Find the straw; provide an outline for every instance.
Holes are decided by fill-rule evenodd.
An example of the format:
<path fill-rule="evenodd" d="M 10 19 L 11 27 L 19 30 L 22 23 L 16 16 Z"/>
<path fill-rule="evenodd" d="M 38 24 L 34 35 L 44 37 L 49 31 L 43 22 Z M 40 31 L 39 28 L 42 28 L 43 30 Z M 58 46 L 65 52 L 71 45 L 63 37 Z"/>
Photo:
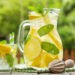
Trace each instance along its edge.
<path fill-rule="evenodd" d="M 9 40 L 10 44 L 12 44 L 13 46 L 14 42 L 14 33 L 13 31 L 10 35 L 9 33 Z"/>

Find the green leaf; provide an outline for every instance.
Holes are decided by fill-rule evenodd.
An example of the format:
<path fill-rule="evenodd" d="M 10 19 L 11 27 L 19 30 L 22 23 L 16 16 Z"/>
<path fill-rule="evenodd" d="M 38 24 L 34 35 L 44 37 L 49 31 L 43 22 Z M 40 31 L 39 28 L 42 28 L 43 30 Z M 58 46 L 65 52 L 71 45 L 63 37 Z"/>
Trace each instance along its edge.
<path fill-rule="evenodd" d="M 37 7 L 31 6 L 29 6 L 29 9 L 32 11 L 34 11 L 41 14 L 42 16 L 46 15 L 44 13 L 44 9 L 42 8 L 44 8 L 43 4 L 38 4 Z"/>
<path fill-rule="evenodd" d="M 7 62 L 11 68 L 12 66 L 13 68 L 13 64 L 14 60 L 12 55 L 10 54 L 6 54 L 6 58 Z"/>
<path fill-rule="evenodd" d="M 55 45 L 48 42 L 42 42 L 41 46 L 42 48 L 43 49 L 49 53 L 54 54 L 55 55 L 59 53 L 59 50 Z"/>
<path fill-rule="evenodd" d="M 36 11 L 37 13 L 37 11 L 36 7 L 30 6 L 28 8 L 33 11 Z"/>
<path fill-rule="evenodd" d="M 7 44 L 7 41 L 5 40 L 1 41 L 0 40 L 0 44 Z"/>
<path fill-rule="evenodd" d="M 44 8 L 42 4 L 38 4 L 37 8 L 36 8 L 39 14 L 40 12 L 43 17 L 44 15 L 44 9 L 42 8 Z"/>
<path fill-rule="evenodd" d="M 38 34 L 41 36 L 48 34 L 51 30 L 52 32 L 52 30 L 54 27 L 54 25 L 52 24 L 48 24 L 42 27 L 38 30 Z"/>

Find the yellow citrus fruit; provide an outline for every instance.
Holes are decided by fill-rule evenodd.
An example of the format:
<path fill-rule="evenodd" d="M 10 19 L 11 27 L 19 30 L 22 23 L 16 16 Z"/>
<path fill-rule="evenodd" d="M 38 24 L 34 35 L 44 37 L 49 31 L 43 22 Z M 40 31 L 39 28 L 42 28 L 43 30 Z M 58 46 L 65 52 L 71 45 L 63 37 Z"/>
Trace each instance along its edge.
<path fill-rule="evenodd" d="M 31 61 L 29 62 L 31 62 L 30 66 L 37 67 L 39 68 L 41 64 L 41 55 L 38 56 L 38 57 Z"/>
<path fill-rule="evenodd" d="M 36 30 L 33 28 L 31 28 L 30 35 L 33 36 L 36 34 Z"/>
<path fill-rule="evenodd" d="M 13 47 L 13 50 L 10 52 L 15 56 L 16 55 L 16 51 Z"/>
<path fill-rule="evenodd" d="M 30 60 L 25 58 L 25 63 L 27 66 L 31 66 L 40 68 L 41 62 L 41 58 L 42 48 L 41 51 L 39 55 L 39 56 L 34 59 Z"/>
<path fill-rule="evenodd" d="M 39 16 L 29 16 L 30 21 L 31 20 L 36 19 L 41 17 Z"/>
<path fill-rule="evenodd" d="M 48 14 L 47 14 L 44 16 L 44 20 L 45 24 L 51 24 L 51 22 L 50 18 Z"/>
<path fill-rule="evenodd" d="M 54 44 L 54 42 L 50 36 L 46 35 L 45 35 L 40 38 L 42 42 L 43 41 L 50 42 Z"/>
<path fill-rule="evenodd" d="M 54 24 L 54 29 L 48 34 L 50 37 L 54 42 L 59 49 L 59 50 L 63 50 L 62 43 L 57 40 L 59 39 L 60 41 L 60 38 L 58 34 L 59 33 L 55 33 L 58 32 L 56 30 L 56 26 Z M 47 13 L 44 17 L 44 20 L 45 24 L 53 24 L 51 21 L 50 17 Z M 56 37 L 55 38 L 55 36 L 56 36 Z"/>
<path fill-rule="evenodd" d="M 30 66 L 41 68 L 48 68 L 49 63 L 56 59 L 58 59 L 58 55 L 53 55 L 49 53 L 45 52 L 47 51 L 42 50 L 41 51 L 40 55 L 36 58 L 32 60 L 27 60 L 26 63 L 29 67 Z"/>
<path fill-rule="evenodd" d="M 33 36 L 33 38 L 36 38 L 41 44 L 41 39 L 37 36 Z"/>
<path fill-rule="evenodd" d="M 42 54 L 41 55 L 41 67 L 43 68 L 44 67 L 48 68 L 49 63 L 56 59 L 58 59 L 58 56 L 57 55 L 53 55 L 49 53 L 47 53 L 47 52 L 43 50 Z"/>
<path fill-rule="evenodd" d="M 63 49 L 62 44 L 63 43 L 59 42 L 57 38 L 54 37 L 56 36 L 51 33 L 49 33 L 50 38 L 52 38 L 52 39 L 60 51 L 61 50 Z M 60 40 L 60 39 L 59 38 L 59 40 Z"/>
<path fill-rule="evenodd" d="M 7 45 L 0 44 L 0 53 L 8 53 L 8 55 L 11 51 L 11 46 L 7 46 Z"/>
<path fill-rule="evenodd" d="M 24 54 L 27 59 L 34 59 L 39 56 L 39 55 L 41 51 L 41 46 L 39 41 L 35 38 L 31 38 L 31 40 L 30 40 L 25 44 L 24 49 Z"/>
<path fill-rule="evenodd" d="M 41 17 L 41 14 L 35 12 L 31 12 L 29 15 L 29 19 L 31 20 L 36 19 Z"/>
<path fill-rule="evenodd" d="M 36 38 L 40 43 L 41 41 L 41 40 L 37 33 L 37 32 L 33 27 L 30 32 L 31 37 Z"/>

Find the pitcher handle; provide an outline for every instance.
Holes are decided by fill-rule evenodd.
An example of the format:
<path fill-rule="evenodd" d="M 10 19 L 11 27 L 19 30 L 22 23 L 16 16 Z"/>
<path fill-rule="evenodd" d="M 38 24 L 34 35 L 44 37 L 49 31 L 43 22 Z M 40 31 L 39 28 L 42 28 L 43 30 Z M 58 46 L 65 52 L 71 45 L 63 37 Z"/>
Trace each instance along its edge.
<path fill-rule="evenodd" d="M 24 36 L 24 32 L 25 34 L 24 29 L 26 26 L 30 26 L 30 20 L 27 20 L 23 21 L 20 25 L 18 35 L 18 46 L 21 52 L 23 53 L 24 47 L 24 39 L 25 41 Z"/>

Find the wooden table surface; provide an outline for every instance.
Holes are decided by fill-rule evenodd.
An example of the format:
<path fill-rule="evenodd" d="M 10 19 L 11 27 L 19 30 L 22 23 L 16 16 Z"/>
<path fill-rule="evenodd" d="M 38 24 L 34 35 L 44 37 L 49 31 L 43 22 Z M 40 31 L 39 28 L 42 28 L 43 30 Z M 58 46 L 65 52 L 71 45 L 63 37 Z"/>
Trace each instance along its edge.
<path fill-rule="evenodd" d="M 75 75 L 75 71 L 73 72 L 65 72 L 57 74 L 49 73 L 32 73 L 20 72 L 0 72 L 0 75 Z"/>

